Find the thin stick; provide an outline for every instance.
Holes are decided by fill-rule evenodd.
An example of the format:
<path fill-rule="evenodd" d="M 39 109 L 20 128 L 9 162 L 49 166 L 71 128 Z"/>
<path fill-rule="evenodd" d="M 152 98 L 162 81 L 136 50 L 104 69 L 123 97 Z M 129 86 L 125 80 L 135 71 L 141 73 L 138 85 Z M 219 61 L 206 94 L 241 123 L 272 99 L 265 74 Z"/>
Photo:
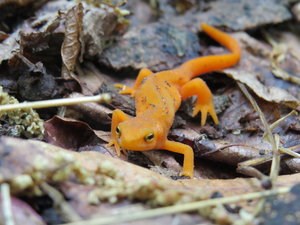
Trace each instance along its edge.
<path fill-rule="evenodd" d="M 12 225 L 16 224 L 14 222 L 12 211 L 11 201 L 10 192 L 10 187 L 7 183 L 3 183 L 2 185 L 1 183 L 1 192 L 2 206 L 2 210 L 4 219 L 3 224 L 6 225 Z"/>
<path fill-rule="evenodd" d="M 273 123 L 270 125 L 270 129 L 273 130 L 275 128 L 283 121 L 287 118 L 293 115 L 297 115 L 298 113 L 297 111 L 293 110 L 291 112 L 277 120 Z"/>
<path fill-rule="evenodd" d="M 272 145 L 273 157 L 271 166 L 270 177 L 272 181 L 273 184 L 273 186 L 275 181 L 278 176 L 280 164 L 280 155 L 278 149 L 278 143 L 275 139 L 273 135 L 269 125 L 263 113 L 252 96 L 250 94 L 244 84 L 238 82 L 238 85 L 239 87 L 250 102 L 255 110 L 258 112 L 260 119 L 265 129 L 266 136 L 271 145 Z"/>
<path fill-rule="evenodd" d="M 66 225 L 99 225 L 120 224 L 126 222 L 133 221 L 161 216 L 178 213 L 193 211 L 198 210 L 202 208 L 213 206 L 221 204 L 227 204 L 237 202 L 250 200 L 262 198 L 274 195 L 282 194 L 286 194 L 290 191 L 290 187 L 284 187 L 276 189 L 259 192 L 256 192 L 235 196 L 226 197 L 222 198 L 212 199 L 201 201 L 188 203 L 166 207 L 130 213 L 125 213 L 99 218 L 88 220 L 71 223 L 63 224 Z"/>
<path fill-rule="evenodd" d="M 28 109 L 32 108 L 36 109 L 41 108 L 45 108 L 63 106 L 73 105 L 78 104 L 92 102 L 110 102 L 111 98 L 110 94 L 105 93 L 104 94 L 100 94 L 95 96 L 88 96 L 72 98 L 56 99 L 40 101 L 30 102 L 24 102 L 16 104 L 1 105 L 0 108 L 0 112 L 8 111 L 12 110 L 21 109 Z"/>
<path fill-rule="evenodd" d="M 81 218 L 71 206 L 65 200 L 62 194 L 57 190 L 51 186 L 46 183 L 42 183 L 41 186 L 44 191 L 50 196 L 54 203 L 54 206 L 58 208 L 60 211 L 62 215 L 67 221 L 71 221 L 72 222 L 81 220 Z"/>
<path fill-rule="evenodd" d="M 279 151 L 282 153 L 289 155 L 296 158 L 300 158 L 300 154 L 291 150 L 292 149 L 281 147 L 279 147 Z"/>

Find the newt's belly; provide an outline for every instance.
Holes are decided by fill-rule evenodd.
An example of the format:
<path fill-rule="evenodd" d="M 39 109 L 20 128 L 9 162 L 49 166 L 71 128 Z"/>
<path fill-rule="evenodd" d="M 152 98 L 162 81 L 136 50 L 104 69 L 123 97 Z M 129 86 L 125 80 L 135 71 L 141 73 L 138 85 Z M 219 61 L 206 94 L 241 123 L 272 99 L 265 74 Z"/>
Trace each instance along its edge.
<path fill-rule="evenodd" d="M 175 113 L 179 107 L 181 102 L 181 97 L 177 87 L 165 80 L 158 79 L 155 75 L 151 75 L 153 76 L 148 77 L 145 81 L 136 92 L 135 98 L 136 110 L 137 115 L 144 112 L 149 109 L 156 110 L 164 116 L 169 117 L 173 120 Z"/>

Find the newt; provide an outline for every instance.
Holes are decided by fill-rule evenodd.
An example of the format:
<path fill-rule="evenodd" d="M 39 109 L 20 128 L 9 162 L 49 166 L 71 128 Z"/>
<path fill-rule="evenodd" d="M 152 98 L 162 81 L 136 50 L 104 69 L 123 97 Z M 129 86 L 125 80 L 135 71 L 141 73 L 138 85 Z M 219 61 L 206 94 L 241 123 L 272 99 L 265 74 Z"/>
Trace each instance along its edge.
<path fill-rule="evenodd" d="M 117 109 L 112 112 L 111 139 L 108 145 L 110 146 L 114 145 L 117 155 L 120 156 L 121 150 L 143 151 L 157 149 L 180 153 L 184 155 L 183 168 L 181 174 L 183 176 L 193 177 L 194 169 L 194 153 L 192 148 L 188 145 L 178 142 L 168 140 L 167 136 L 174 120 L 175 114 L 179 107 L 182 101 L 192 96 L 197 96 L 196 102 L 193 108 L 192 117 L 196 116 L 200 111 L 201 115 L 201 125 L 205 125 L 209 113 L 215 124 L 219 123 L 214 107 L 212 94 L 205 82 L 201 79 L 196 77 L 202 74 L 231 67 L 238 63 L 241 56 L 241 50 L 237 40 L 222 31 L 204 23 L 200 26 L 205 33 L 224 47 L 228 49 L 230 53 L 219 55 L 212 55 L 191 59 L 175 69 L 167 70 L 154 73 L 146 68 L 141 69 L 132 88 L 124 85 L 115 85 L 121 89 L 120 94 L 130 94 L 135 98 L 136 116 L 132 117 Z"/>

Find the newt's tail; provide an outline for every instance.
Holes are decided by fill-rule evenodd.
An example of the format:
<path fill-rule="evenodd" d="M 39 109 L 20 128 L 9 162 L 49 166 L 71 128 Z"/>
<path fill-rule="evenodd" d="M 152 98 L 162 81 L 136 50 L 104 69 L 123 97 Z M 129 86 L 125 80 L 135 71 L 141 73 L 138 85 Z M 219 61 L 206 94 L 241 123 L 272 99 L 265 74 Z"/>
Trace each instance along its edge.
<path fill-rule="evenodd" d="M 201 26 L 202 30 L 212 38 L 226 48 L 231 51 L 231 53 L 222 55 L 213 55 L 196 58 L 188 61 L 180 66 L 180 69 L 184 69 L 185 71 L 189 71 L 191 74 L 191 78 L 212 71 L 224 69 L 232 66 L 238 63 L 241 55 L 241 50 L 239 45 L 236 39 L 225 33 L 215 28 L 204 23 L 202 23 Z"/>

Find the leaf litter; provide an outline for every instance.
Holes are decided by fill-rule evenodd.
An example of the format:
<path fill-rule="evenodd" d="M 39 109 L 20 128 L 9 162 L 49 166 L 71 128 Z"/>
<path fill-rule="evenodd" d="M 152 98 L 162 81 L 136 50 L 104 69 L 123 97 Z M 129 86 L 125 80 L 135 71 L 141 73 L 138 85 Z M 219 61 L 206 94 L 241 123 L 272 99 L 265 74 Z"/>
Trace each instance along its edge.
<path fill-rule="evenodd" d="M 292 1 L 278 1 L 268 0 L 268 9 L 259 6 L 256 1 L 220 1 L 200 3 L 191 1 L 169 4 L 168 0 L 149 4 L 144 2 L 130 3 L 124 6 L 119 2 L 117 6 L 94 1 L 90 4 L 61 1 L 54 1 L 38 5 L 30 1 L 8 1 L 0 4 L 1 15 L 5 20 L 0 26 L 3 33 L 0 43 L 0 83 L 6 91 L 21 100 L 35 100 L 57 98 L 65 96 L 77 96 L 76 91 L 89 95 L 110 92 L 113 101 L 102 106 L 90 103 L 64 108 L 38 111 L 42 119 L 51 119 L 46 122 L 44 141 L 60 146 L 70 151 L 38 142 L 2 138 L 3 162 L 0 169 L 2 182 L 9 183 L 12 194 L 20 196 L 25 200 L 24 210 L 29 209 L 34 200 L 33 196 L 51 197 L 53 204 L 47 207 L 54 209 L 61 222 L 71 222 L 81 218 L 91 218 L 99 214 L 109 215 L 116 210 L 136 209 L 143 211 L 150 207 L 173 205 L 211 198 L 214 191 L 227 196 L 259 191 L 269 187 L 266 182 L 271 169 L 273 185 L 275 189 L 281 186 L 290 187 L 297 183 L 299 167 L 299 158 L 295 158 L 299 149 L 299 115 L 289 112 L 293 109 L 299 111 L 299 86 L 297 82 L 300 69 L 297 54 L 298 43 L 291 20 L 292 16 L 288 9 L 292 7 L 295 15 L 297 11 Z M 234 34 L 242 46 L 243 56 L 238 66 L 204 77 L 216 96 L 215 100 L 221 124 L 216 128 L 209 123 L 203 127 L 190 117 L 191 101 L 183 104 L 169 135 L 171 139 L 186 143 L 194 147 L 196 159 L 196 177 L 200 180 L 182 180 L 176 174 L 180 170 L 181 157 L 167 152 L 154 152 L 123 155 L 121 159 L 152 169 L 155 173 L 112 158 L 115 154 L 113 148 L 107 149 L 104 144 L 109 140 L 110 116 L 113 109 L 119 108 L 134 116 L 134 107 L 132 99 L 120 95 L 112 87 L 113 83 L 133 84 L 133 76 L 142 67 L 146 66 L 156 71 L 175 67 L 181 63 L 200 54 L 218 54 L 224 52 L 223 48 L 216 46 L 202 35 L 199 43 L 196 34 L 200 20 L 239 32 Z M 214 206 L 199 210 L 201 217 L 182 213 L 178 215 L 180 223 L 188 221 L 192 223 L 207 221 L 219 224 L 237 224 L 238 221 L 256 223 L 255 204 L 244 203 L 238 203 L 242 208 L 238 210 L 229 209 L 228 205 Z M 26 15 L 21 14 L 19 27 L 7 22 L 11 15 L 6 12 L 12 2 L 14 6 L 12 13 L 33 5 L 34 11 Z M 262 112 L 254 110 L 234 81 L 243 82 L 248 88 Z M 277 121 L 281 121 L 271 128 L 279 150 L 277 160 L 272 159 L 275 147 L 264 137 L 265 128 Z M 171 222 L 173 217 L 166 215 L 156 220 L 160 225 L 162 221 Z M 232 14 L 232 4 L 248 12 L 242 15 L 239 9 Z M 263 113 L 269 125 L 262 123 L 260 118 Z M 237 171 L 257 178 L 245 178 Z M 135 11 L 126 21 L 123 16 Z M 280 176 L 274 179 L 274 173 L 278 173 L 280 164 Z M 43 206 L 32 205 L 34 211 Z M 156 219 L 143 220 L 152 224 Z M 22 150 L 17 145 L 30 146 Z M 36 18 L 26 20 L 34 13 Z M 69 200 L 58 202 L 62 197 Z M 166 177 L 180 180 L 174 182 Z M 50 187 L 58 188 L 61 194 Z M 288 47 L 282 47 L 282 43 L 287 43 Z M 47 220 L 46 214 L 39 212 Z M 199 9 L 206 12 L 199 14 Z M 270 138 L 270 131 L 265 137 Z M 13 158 L 7 157 L 13 153 Z"/>

